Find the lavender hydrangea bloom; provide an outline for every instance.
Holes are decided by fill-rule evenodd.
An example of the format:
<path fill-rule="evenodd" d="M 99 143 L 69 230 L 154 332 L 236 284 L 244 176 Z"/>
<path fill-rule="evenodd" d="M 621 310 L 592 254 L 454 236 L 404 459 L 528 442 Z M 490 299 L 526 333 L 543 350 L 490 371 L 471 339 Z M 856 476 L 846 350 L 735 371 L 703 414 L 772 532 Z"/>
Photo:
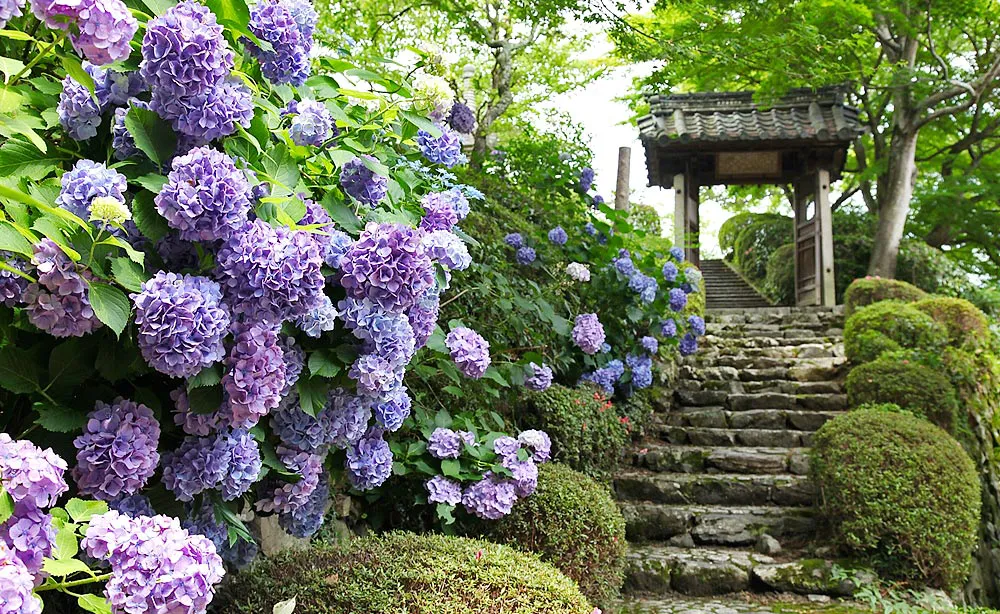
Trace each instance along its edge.
<path fill-rule="evenodd" d="M 661 335 L 665 337 L 672 338 L 677 335 L 677 325 L 675 320 L 671 319 L 667 319 L 661 322 Z"/>
<path fill-rule="evenodd" d="M 231 547 L 229 542 L 227 524 L 216 519 L 213 506 L 206 499 L 199 510 L 191 510 L 187 520 L 182 523 L 182 527 L 192 535 L 197 534 L 205 537 L 210 540 L 215 547 L 217 552 L 223 559 L 239 568 L 245 567 L 260 551 L 255 541 L 246 541 L 242 536 Z"/>
<path fill-rule="evenodd" d="M 565 230 L 560 225 L 548 231 L 548 240 L 554 244 L 561 246 L 566 244 L 568 240 L 568 236 Z"/>
<path fill-rule="evenodd" d="M 187 97 L 170 100 L 161 98 L 157 100 L 157 112 L 170 120 L 175 130 L 202 143 L 206 143 L 235 133 L 238 125 L 249 127 L 253 117 L 253 94 L 245 83 L 235 78 L 228 78 L 218 82 L 203 92 Z"/>
<path fill-rule="evenodd" d="M 361 156 L 348 161 L 342 168 L 340 178 L 340 185 L 349 196 L 360 203 L 368 205 L 373 208 L 384 198 L 388 190 L 388 179 L 372 170 L 365 165 L 362 157 L 373 163 L 378 162 L 373 156 Z"/>
<path fill-rule="evenodd" d="M 378 429 L 371 429 L 358 441 L 347 449 L 345 465 L 349 479 L 354 488 L 361 491 L 370 490 L 382 485 L 392 474 L 392 464 L 393 456 L 388 444 L 382 437 L 382 432 Z"/>
<path fill-rule="evenodd" d="M 120 107 L 115 109 L 112 127 L 112 144 L 115 159 L 122 161 L 132 158 L 141 158 L 146 155 L 136 146 L 134 138 L 128 130 L 125 124 L 125 120 L 129 110 L 129 107 Z M 148 109 L 148 103 L 133 98 L 129 105 L 141 108 Z"/>
<path fill-rule="evenodd" d="M 532 457 L 535 462 L 540 463 L 547 462 L 551 457 L 551 441 L 548 435 L 544 431 L 536 430 L 526 430 L 519 434 L 518 439 L 522 444 L 532 450 Z"/>
<path fill-rule="evenodd" d="M 652 303 L 655 299 L 658 288 L 658 284 L 655 278 L 643 274 L 637 271 L 629 279 L 629 288 L 639 294 L 640 300 L 644 303 Z"/>
<path fill-rule="evenodd" d="M 318 488 L 320 477 L 323 472 L 323 459 L 319 455 L 293 450 L 279 446 L 277 452 L 279 459 L 288 469 L 301 475 L 301 479 L 294 483 L 283 483 L 271 489 L 269 495 L 255 503 L 257 509 L 264 512 L 291 513 L 307 505 L 312 494 Z"/>
<path fill-rule="evenodd" d="M 222 386 L 227 396 L 227 405 L 230 415 L 229 421 L 235 428 L 251 428 L 270 410 L 278 407 L 285 384 L 284 354 L 274 327 L 264 324 L 243 325 L 236 332 L 232 348 L 226 360 L 227 371 L 222 379 Z"/>
<path fill-rule="evenodd" d="M 455 102 L 450 109 L 447 120 L 450 127 L 459 133 L 464 134 L 471 134 L 475 126 L 476 119 L 471 109 L 465 104 L 461 102 Z"/>
<path fill-rule="evenodd" d="M 244 315 L 251 320 L 278 322 L 294 318 L 309 311 L 320 300 L 325 280 L 321 272 L 322 258 L 317 245 L 308 232 L 291 230 L 286 227 L 275 228 L 258 218 L 250 223 L 224 243 L 218 253 L 219 276 L 229 303 L 235 313 Z"/>
<path fill-rule="evenodd" d="M 459 433 L 450 429 L 438 427 L 434 430 L 429 439 L 427 448 L 429 453 L 434 457 L 440 459 L 453 459 L 458 458 L 463 448 L 463 440 Z"/>
<path fill-rule="evenodd" d="M 530 390 L 537 391 L 543 391 L 547 389 L 551 386 L 553 379 L 553 373 L 551 367 L 544 364 L 540 366 L 531 361 L 528 366 L 530 373 L 525 379 L 524 386 Z"/>
<path fill-rule="evenodd" d="M 494 453 L 502 458 L 515 457 L 521 448 L 521 444 L 516 438 L 504 435 L 495 439 L 493 447 Z"/>
<path fill-rule="evenodd" d="M 229 330 L 230 318 L 219 284 L 207 278 L 165 272 L 161 271 L 142 284 L 142 292 L 130 295 L 136 308 L 137 342 L 141 353 L 148 364 L 159 372 L 175 377 L 190 377 L 223 358 L 225 351 L 223 341 Z"/>
<path fill-rule="evenodd" d="M 663 264 L 662 270 L 662 274 L 666 282 L 672 283 L 676 280 L 678 273 L 678 268 L 673 261 L 668 261 Z"/>
<path fill-rule="evenodd" d="M 127 189 L 127 178 L 113 169 L 108 169 L 104 164 L 82 159 L 77 162 L 71 170 L 63 174 L 60 181 L 60 192 L 55 201 L 56 205 L 76 215 L 85 221 L 89 221 L 91 203 L 95 197 L 109 197 L 121 202 L 125 202 L 125 193 Z"/>
<path fill-rule="evenodd" d="M 330 418 L 330 434 L 333 445 L 340 449 L 344 449 L 362 437 L 372 416 L 372 404 L 370 399 L 350 393 L 341 388 L 336 388 L 330 392 L 327 405 L 324 411 L 328 411 Z"/>
<path fill-rule="evenodd" d="M 438 475 L 426 481 L 425 486 L 428 492 L 428 503 L 438 503 L 455 506 L 461 503 L 462 499 L 462 489 L 460 483 L 440 475 Z"/>
<path fill-rule="evenodd" d="M 231 456 L 227 441 L 222 438 L 201 438 L 188 436 L 177 450 L 164 453 L 162 459 L 163 474 L 162 479 L 165 487 L 181 501 L 191 501 L 195 495 L 217 487 L 224 478 L 229 468 Z"/>
<path fill-rule="evenodd" d="M 682 356 L 686 356 L 694 354 L 698 348 L 697 338 L 693 334 L 689 332 L 682 337 L 679 347 L 680 353 Z"/>
<path fill-rule="evenodd" d="M 605 203 L 605 198 L 601 195 L 598 194 L 593 196 L 591 200 L 591 204 L 592 208 L 597 209 L 603 204 Z"/>
<path fill-rule="evenodd" d="M 359 392 L 371 396 L 377 396 L 386 394 L 402 385 L 402 368 L 396 365 L 392 361 L 375 354 L 366 354 L 358 357 L 352 365 L 348 373 L 349 377 L 356 381 Z"/>
<path fill-rule="evenodd" d="M 90 3 L 71 0 L 31 0 L 32 11 L 36 18 L 44 22 L 47 27 L 54 29 L 68 30 L 71 23 L 75 23 L 81 12 L 88 7 Z"/>
<path fill-rule="evenodd" d="M 228 469 L 219 485 L 222 493 L 222 498 L 227 501 L 235 500 L 250 490 L 253 485 L 257 480 L 262 467 L 262 459 L 258 444 L 252 435 L 245 429 L 235 429 L 228 433 L 220 433 L 218 437 L 223 441 L 228 453 Z"/>
<path fill-rule="evenodd" d="M 130 43 L 138 29 L 138 22 L 132 15 L 128 7 L 120 0 L 91 0 L 83 3 L 76 22 L 77 30 L 70 35 L 71 42 L 78 53 L 95 64 L 102 65 L 126 59 L 131 53 Z"/>
<path fill-rule="evenodd" d="M 287 4 L 282 0 L 261 0 L 251 8 L 249 30 L 262 41 L 269 43 L 274 51 L 264 51 L 252 43 L 248 43 L 248 48 L 261 64 L 261 69 L 265 77 L 274 84 L 287 84 L 302 86 L 310 73 L 309 50 L 311 43 L 304 38 Z"/>
<path fill-rule="evenodd" d="M 657 354 L 659 346 L 658 341 L 655 337 L 649 336 L 643 336 L 640 340 L 640 345 L 648 354 L 653 355 Z"/>
<path fill-rule="evenodd" d="M 421 152 L 428 161 L 434 164 L 442 164 L 450 169 L 461 162 L 463 158 L 461 150 L 461 139 L 457 132 L 445 126 L 439 126 L 442 133 L 440 137 L 435 137 L 425 130 L 419 130 L 415 141 Z"/>
<path fill-rule="evenodd" d="M 33 595 L 34 576 L 17 557 L 15 552 L 0 542 L 0 614 L 41 614 L 42 602 Z"/>
<path fill-rule="evenodd" d="M 446 336 L 445 343 L 453 360 L 460 371 L 467 377 L 478 379 L 482 377 L 491 363 L 489 352 L 489 343 L 478 332 L 466 327 L 457 327 Z"/>
<path fill-rule="evenodd" d="M 597 369 L 593 372 L 582 376 L 580 380 L 592 382 L 600 387 L 606 394 L 610 395 L 614 393 L 616 384 L 624 373 L 624 364 L 619 360 L 615 359 L 610 361 L 603 367 Z"/>
<path fill-rule="evenodd" d="M 336 136 L 337 130 L 332 115 L 323 103 L 313 100 L 305 100 L 298 102 L 293 100 L 288 105 L 287 112 L 295 114 L 292 120 L 289 131 L 293 142 L 301 146 L 312 146 L 319 147 L 332 136 Z"/>
<path fill-rule="evenodd" d="M 288 394 L 299 379 L 305 365 L 305 352 L 292 336 L 280 336 L 279 343 L 282 348 L 285 367 L 285 385 L 281 394 L 283 397 Z"/>
<path fill-rule="evenodd" d="M 691 332 L 696 336 L 704 336 L 706 333 L 706 327 L 704 319 L 697 315 L 692 315 L 687 319 Z"/>
<path fill-rule="evenodd" d="M 574 342 L 584 353 L 592 355 L 597 353 L 600 349 L 605 340 L 605 332 L 603 327 L 596 314 L 580 314 L 576 316 L 574 327 L 572 331 L 572 338 Z"/>
<path fill-rule="evenodd" d="M 450 270 L 464 270 L 471 264 L 472 259 L 464 242 L 453 233 L 443 230 L 436 230 L 424 236 L 422 242 L 430 258 Z"/>
<path fill-rule="evenodd" d="M 0 28 L 4 28 L 8 22 L 13 18 L 22 16 L 22 10 L 25 4 L 23 0 L 5 0 L 0 3 Z"/>
<path fill-rule="evenodd" d="M 463 188 L 470 191 L 475 189 L 468 186 L 450 188 L 441 194 L 449 201 L 459 220 L 463 220 L 467 217 L 471 210 L 469 201 L 469 197 L 473 197 L 474 195 L 467 196 L 465 192 L 463 192 Z M 483 198 L 480 192 L 478 197 Z"/>
<path fill-rule="evenodd" d="M 318 15 L 310 0 L 285 0 L 284 4 L 291 14 L 294 20 L 302 38 L 309 46 L 311 46 L 313 34 L 318 21 Z"/>
<path fill-rule="evenodd" d="M 63 80 L 63 89 L 60 95 L 57 110 L 60 123 L 63 128 L 73 140 L 81 141 L 95 137 L 102 120 L 102 106 L 92 97 L 88 88 L 77 82 L 72 76 L 66 76 Z"/>
<path fill-rule="evenodd" d="M 377 424 L 385 430 L 391 432 L 399 429 L 410 414 L 412 401 L 405 387 L 400 387 L 374 400 L 374 413 Z"/>
<path fill-rule="evenodd" d="M 431 261 L 421 242 L 421 232 L 398 224 L 388 223 L 380 224 L 372 222 L 367 224 L 363 233 L 341 259 L 341 268 L 343 275 L 341 282 L 349 296 L 368 299 L 389 311 L 401 312 L 407 310 L 434 285 Z"/>
<path fill-rule="evenodd" d="M 431 287 L 406 314 L 414 333 L 415 347 L 419 349 L 424 346 L 436 327 L 440 304 L 440 295 Z"/>
<path fill-rule="evenodd" d="M 515 249 L 521 248 L 524 244 L 524 239 L 520 233 L 508 233 L 504 238 L 504 242 L 509 246 Z"/>
<path fill-rule="evenodd" d="M 447 192 L 432 192 L 423 197 L 421 204 L 425 212 L 419 227 L 428 232 L 441 230 L 450 231 L 458 221 L 458 215 L 453 206 L 452 201 Z"/>
<path fill-rule="evenodd" d="M 528 246 L 524 246 L 516 250 L 515 258 L 518 263 L 522 265 L 528 265 L 534 262 L 536 258 L 536 253 L 534 249 Z"/>
<path fill-rule="evenodd" d="M 621 251 L 625 253 L 620 253 L 619 256 L 613 259 L 612 263 L 616 271 L 622 276 L 630 278 L 637 272 L 634 264 L 627 251 L 623 250 Z"/>
<path fill-rule="evenodd" d="M 157 449 L 159 443 L 160 427 L 151 409 L 145 406 L 123 398 L 117 398 L 110 404 L 97 401 L 94 411 L 90 412 L 83 434 L 74 439 L 73 445 L 78 451 L 73 476 L 82 494 L 106 501 L 115 499 L 122 495 L 134 494 L 143 488 L 155 472 L 160 459 Z"/>
<path fill-rule="evenodd" d="M 580 173 L 579 182 L 579 188 L 583 193 L 589 192 L 593 184 L 595 174 L 593 169 L 589 167 L 585 167 Z"/>
<path fill-rule="evenodd" d="M 330 498 L 329 476 L 325 471 L 320 477 L 317 486 L 309 496 L 304 505 L 290 512 L 279 514 L 279 525 L 292 536 L 300 538 L 308 538 L 315 534 L 322 526 L 325 520 L 325 514 Z"/>
<path fill-rule="evenodd" d="M 28 284 L 27 280 L 13 272 L 3 269 L 0 272 L 0 303 L 8 307 L 12 307 L 23 302 L 22 298 Z M 23 271 L 26 264 L 18 258 L 11 258 L 7 252 L 0 251 L 0 261 L 4 261 L 12 267 Z"/>
<path fill-rule="evenodd" d="M 60 496 L 68 490 L 68 486 L 63 476 L 67 468 L 67 463 L 50 448 L 43 450 L 27 440 L 14 440 L 6 433 L 0 433 L 0 483 L 15 502 L 23 501 L 40 508 L 50 507 L 54 505 Z"/>
<path fill-rule="evenodd" d="M 33 246 L 32 264 L 36 267 L 37 283 L 28 284 L 23 296 L 30 323 L 55 337 L 69 337 L 86 335 L 101 327 L 89 300 L 89 289 L 85 281 L 92 278 L 88 271 L 77 272 L 74 264 L 54 242 L 47 238 L 43 238 Z"/>
<path fill-rule="evenodd" d="M 374 354 L 386 360 L 394 367 L 401 367 L 409 362 L 415 351 L 415 341 L 414 332 L 407 317 L 400 313 L 387 311 L 367 299 L 346 298 L 338 304 L 343 311 L 342 316 L 348 329 L 352 330 L 354 336 L 363 341 L 362 348 L 364 353 Z"/>
<path fill-rule="evenodd" d="M 591 236 L 597 236 L 597 230 L 592 222 L 587 222 L 584 227 L 584 231 Z"/>
<path fill-rule="evenodd" d="M 685 257 L 685 253 L 683 248 L 675 246 L 670 249 L 669 252 L 672 258 L 673 258 L 678 262 L 684 261 Z"/>
<path fill-rule="evenodd" d="M 469 512 L 482 519 L 496 520 L 505 516 L 510 513 L 517 498 L 515 483 L 511 480 L 501 478 L 488 471 L 481 481 L 477 482 L 465 489 L 462 498 L 462 504 Z"/>
<path fill-rule="evenodd" d="M 329 233 L 329 244 L 324 255 L 324 260 L 326 264 L 335 269 L 340 269 L 342 256 L 349 250 L 354 241 L 351 237 L 344 232 L 339 230 L 332 230 L 327 232 Z"/>
<path fill-rule="evenodd" d="M 200 147 L 173 160 L 167 183 L 154 199 L 157 210 L 167 221 L 170 226 L 179 231 L 180 238 L 191 241 L 211 241 L 228 238 L 245 225 L 250 209 L 250 186 L 243 172 L 237 169 L 231 158 L 222 152 L 206 147 Z"/>
<path fill-rule="evenodd" d="M 321 337 L 322 333 L 334 330 L 336 323 L 336 318 L 340 315 L 338 310 L 334 306 L 331 300 L 327 295 L 323 294 L 320 298 L 319 303 L 303 314 L 298 317 L 295 321 L 298 328 L 304 332 L 307 336 L 315 338 Z"/>
<path fill-rule="evenodd" d="M 15 504 L 13 515 L 0 525 L 0 543 L 11 549 L 14 554 L 31 574 L 37 575 L 41 570 L 44 557 L 49 557 L 56 535 L 52 525 L 52 517 L 27 500 Z"/>
<path fill-rule="evenodd" d="M 302 410 L 297 395 L 291 394 L 283 399 L 277 410 L 270 414 L 270 423 L 272 431 L 280 440 L 287 447 L 306 452 L 319 453 L 325 451 L 332 441 L 330 430 L 331 426 L 331 416 L 329 410 L 323 410 L 315 417 Z"/>
<path fill-rule="evenodd" d="M 669 303 L 670 309 L 676 312 L 679 312 L 683 310 L 687 304 L 687 295 L 681 288 L 674 288 L 669 291 Z"/>
<path fill-rule="evenodd" d="M 630 355 L 625 358 L 628 365 L 632 372 L 632 385 L 636 388 L 641 389 L 649 387 L 652 382 L 652 358 L 647 355 Z"/>
<path fill-rule="evenodd" d="M 137 494 L 132 494 L 109 502 L 109 508 L 131 518 L 135 518 L 141 516 L 155 516 L 156 513 L 151 504 L 149 499 L 145 495 Z"/>
<path fill-rule="evenodd" d="M 532 494 L 537 489 L 538 475 L 538 467 L 531 459 L 521 461 L 515 456 L 504 458 L 502 462 L 503 466 L 511 471 L 516 493 L 518 497 L 526 497 Z"/>

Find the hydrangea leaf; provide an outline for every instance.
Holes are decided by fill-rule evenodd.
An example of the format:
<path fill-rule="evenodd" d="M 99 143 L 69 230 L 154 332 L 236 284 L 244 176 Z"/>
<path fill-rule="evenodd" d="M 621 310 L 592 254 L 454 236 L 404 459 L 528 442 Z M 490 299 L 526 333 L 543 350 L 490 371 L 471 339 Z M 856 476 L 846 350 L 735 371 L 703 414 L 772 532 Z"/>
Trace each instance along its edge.
<path fill-rule="evenodd" d="M 132 106 L 127 113 L 125 120 L 126 128 L 133 138 L 136 146 L 148 156 L 151 161 L 158 165 L 162 165 L 176 152 L 177 138 L 169 124 L 165 121 L 154 111 Z"/>
<path fill-rule="evenodd" d="M 76 573 L 89 573 L 90 569 L 87 565 L 78 559 L 70 558 L 60 559 L 46 558 L 43 563 L 42 570 L 52 576 L 61 577 L 67 576 Z"/>
<path fill-rule="evenodd" d="M 336 360 L 333 352 L 328 349 L 322 348 L 311 353 L 308 362 L 309 369 L 312 374 L 320 377 L 333 378 L 342 371 L 342 364 Z"/>
<path fill-rule="evenodd" d="M 129 300 L 121 290 L 108 284 L 93 281 L 90 285 L 89 298 L 95 314 L 100 321 L 106 325 L 118 336 L 123 332 L 128 322 L 131 310 L 131 306 Z"/>
<path fill-rule="evenodd" d="M 429 119 L 420 115 L 407 111 L 400 111 L 400 116 L 420 129 L 430 133 L 432 137 L 437 138 L 442 135 L 442 130 Z"/>
<path fill-rule="evenodd" d="M 41 180 L 52 172 L 56 167 L 54 158 L 48 158 L 32 145 L 24 141 L 16 139 L 7 139 L 0 149 L 0 177 L 27 177 L 34 180 Z"/>
<path fill-rule="evenodd" d="M 87 501 L 77 498 L 72 498 L 65 504 L 65 509 L 75 522 L 80 523 L 84 523 L 88 522 L 95 516 L 103 514 L 107 512 L 109 508 L 107 503 L 103 501 Z"/>
<path fill-rule="evenodd" d="M 9 345 L 0 350 L 0 386 L 11 392 L 19 394 L 24 394 L 36 391 L 39 387 L 40 371 L 38 364 L 29 353 L 13 346 Z"/>
<path fill-rule="evenodd" d="M 49 356 L 48 367 L 48 383 L 47 388 L 64 389 L 72 389 L 84 381 L 94 373 L 97 349 L 95 345 L 80 338 L 71 338 L 61 343 L 53 349 Z"/>
<path fill-rule="evenodd" d="M 441 473 L 448 477 L 458 478 L 461 473 L 461 462 L 455 459 L 448 459 L 441 462 Z"/>
<path fill-rule="evenodd" d="M 0 524 L 5 523 L 12 515 L 14 511 L 14 503 L 12 498 L 0 484 Z"/>
<path fill-rule="evenodd" d="M 129 258 L 120 257 L 112 259 L 112 273 L 116 281 L 125 288 L 133 292 L 140 292 L 142 288 L 142 284 L 149 279 L 149 275 L 144 272 L 141 266 Z"/>
<path fill-rule="evenodd" d="M 97 595 L 88 594 L 78 596 L 78 606 L 82 609 L 93 614 L 111 614 L 112 611 L 106 599 Z"/>
<path fill-rule="evenodd" d="M 68 433 L 74 433 L 82 429 L 87 421 L 86 412 L 74 409 L 61 405 L 46 402 L 34 403 L 34 410 L 40 415 L 34 422 L 51 432 Z"/>
<path fill-rule="evenodd" d="M 32 254 L 31 243 L 9 224 L 0 224 L 0 251 L 5 251 L 25 256 L 30 258 Z"/>
<path fill-rule="evenodd" d="M 153 194 L 149 192 L 144 191 L 139 193 L 134 197 L 132 208 L 133 220 L 144 236 L 156 243 L 169 233 L 169 227 L 165 219 L 155 209 Z"/>

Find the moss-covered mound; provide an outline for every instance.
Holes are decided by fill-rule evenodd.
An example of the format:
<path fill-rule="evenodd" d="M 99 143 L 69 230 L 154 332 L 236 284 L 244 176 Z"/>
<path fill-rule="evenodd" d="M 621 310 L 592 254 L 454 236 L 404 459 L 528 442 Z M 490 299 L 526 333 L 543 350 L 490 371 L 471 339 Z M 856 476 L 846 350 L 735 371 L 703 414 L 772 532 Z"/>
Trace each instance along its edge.
<path fill-rule="evenodd" d="M 217 598 L 220 614 L 261 614 L 271 612 L 275 603 L 295 597 L 297 601 L 296 614 L 465 614 L 472 612 L 487 614 L 590 614 L 593 608 L 572 581 L 550 565 L 512 548 L 484 541 L 450 536 L 413 534 L 398 532 L 356 539 L 342 545 L 323 544 L 305 551 L 287 552 L 271 558 L 262 559 L 227 582 Z"/>
<path fill-rule="evenodd" d="M 825 424 L 816 434 L 812 451 L 812 474 L 820 490 L 822 516 L 828 522 L 836 540 L 847 554 L 863 556 L 885 576 L 922 581 L 936 587 L 951 588 L 960 584 L 970 572 L 971 553 L 976 546 L 980 507 L 980 484 L 974 465 L 960 445 L 944 431 L 921 419 L 903 414 L 864 409 L 850 412 Z"/>
<path fill-rule="evenodd" d="M 845 350 L 848 358 L 855 363 L 867 362 L 876 359 L 882 352 L 914 348 L 932 352 L 947 345 L 947 334 L 944 328 L 928 315 L 909 304 L 898 301 L 883 301 L 868 306 L 851 315 L 846 321 L 844 333 Z"/>
<path fill-rule="evenodd" d="M 949 343 L 957 347 L 965 345 L 978 346 L 985 344 L 989 337 L 989 323 L 986 315 L 970 302 L 964 299 L 945 297 L 934 297 L 915 302 L 913 306 L 929 315 L 946 329 Z"/>
<path fill-rule="evenodd" d="M 865 277 L 853 281 L 845 291 L 844 300 L 846 315 L 850 315 L 860 308 L 879 302 L 889 300 L 895 300 L 905 302 L 913 302 L 921 300 L 927 297 L 927 293 L 912 284 L 900 280 L 871 277 Z"/>
<path fill-rule="evenodd" d="M 554 385 L 544 392 L 528 394 L 525 398 L 525 419 L 531 427 L 545 430 L 552 440 L 553 456 L 555 460 L 598 479 L 608 479 L 618 467 L 628 441 L 627 431 L 616 410 L 596 387 L 586 386 L 575 388 Z"/>
<path fill-rule="evenodd" d="M 623 580 L 626 547 L 624 519 L 608 488 L 581 473 L 559 464 L 541 465 L 536 493 L 517 504 L 512 514 L 496 523 L 490 536 L 495 540 L 537 553 L 543 561 L 551 563 L 579 584 L 580 590 L 596 604 L 604 606 L 617 596 Z"/>
<path fill-rule="evenodd" d="M 899 360 L 893 357 L 885 357 L 853 368 L 847 378 L 846 385 L 849 403 L 853 406 L 868 404 L 895 404 L 919 417 L 927 419 L 950 432 L 954 432 L 957 403 L 954 389 L 948 378 L 931 368 L 908 360 Z"/>

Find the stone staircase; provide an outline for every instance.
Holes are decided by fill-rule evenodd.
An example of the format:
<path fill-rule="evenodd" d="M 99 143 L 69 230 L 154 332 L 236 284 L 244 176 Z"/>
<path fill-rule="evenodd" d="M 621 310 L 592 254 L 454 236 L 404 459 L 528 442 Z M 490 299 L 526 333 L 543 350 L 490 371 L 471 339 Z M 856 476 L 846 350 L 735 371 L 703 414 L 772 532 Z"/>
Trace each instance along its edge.
<path fill-rule="evenodd" d="M 843 387 L 842 309 L 819 308 L 771 308 L 752 310 L 718 310 L 707 313 L 707 334 L 700 352 L 681 361 L 671 406 L 659 408 L 646 440 L 634 446 L 629 466 L 616 477 L 615 490 L 627 522 L 630 549 L 625 594 L 654 605 L 656 598 L 675 593 L 700 597 L 754 590 L 788 590 L 806 593 L 827 591 L 782 586 L 783 570 L 796 569 L 794 561 L 809 558 L 816 529 L 813 510 L 814 490 L 808 478 L 808 449 L 819 426 L 848 409 Z"/>
<path fill-rule="evenodd" d="M 701 260 L 700 268 L 705 280 L 707 310 L 732 308 L 763 308 L 770 307 L 771 303 L 761 295 L 738 274 L 723 260 Z"/>

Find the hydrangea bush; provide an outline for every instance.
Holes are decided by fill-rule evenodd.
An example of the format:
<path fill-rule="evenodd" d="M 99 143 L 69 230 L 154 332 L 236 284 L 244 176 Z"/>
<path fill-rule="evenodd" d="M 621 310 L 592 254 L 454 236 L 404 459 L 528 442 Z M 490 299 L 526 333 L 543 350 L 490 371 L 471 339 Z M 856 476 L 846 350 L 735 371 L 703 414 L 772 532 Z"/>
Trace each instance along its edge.
<path fill-rule="evenodd" d="M 0 163 L 0 490 L 0 613 L 39 611 L 45 593 L 99 582 L 102 596 L 82 594 L 78 606 L 92 612 L 204 612 L 227 568 L 245 566 L 259 550 L 246 519 L 273 514 L 288 533 L 305 538 L 318 531 L 334 493 L 371 494 L 393 475 L 419 474 L 443 518 L 457 508 L 480 518 L 497 518 L 534 490 L 538 465 L 550 456 L 545 433 L 506 434 L 506 424 L 465 424 L 457 440 L 434 434 L 457 424 L 413 401 L 408 388 L 418 352 L 446 363 L 457 384 L 474 379 L 502 380 L 483 332 L 437 318 L 454 274 L 472 264 L 462 223 L 479 194 L 444 170 L 464 162 L 459 131 L 469 130 L 468 112 L 434 86 L 413 87 L 404 79 L 352 65 L 348 53 L 319 51 L 313 41 L 317 13 L 307 0 L 219 0 L 171 2 L 96 0 L 68 3 L 31 1 L 31 11 L 9 10 L 1 47 L 7 69 Z M 532 386 L 546 387 L 552 373 L 539 361 Z M 64 460 L 30 439 L 76 455 Z"/>

